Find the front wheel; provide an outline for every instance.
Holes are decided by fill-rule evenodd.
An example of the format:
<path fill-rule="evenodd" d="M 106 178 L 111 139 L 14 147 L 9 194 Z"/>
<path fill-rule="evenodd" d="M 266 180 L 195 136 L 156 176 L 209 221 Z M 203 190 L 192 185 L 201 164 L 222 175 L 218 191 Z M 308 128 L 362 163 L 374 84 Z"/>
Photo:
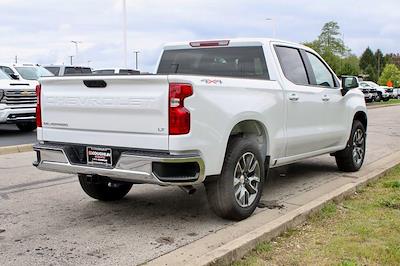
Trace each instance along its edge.
<path fill-rule="evenodd" d="M 85 193 L 91 197 L 103 201 L 114 201 L 122 199 L 130 190 L 132 186 L 132 183 L 120 182 L 111 182 L 103 177 L 97 176 L 83 175 L 78 175 L 80 184 Z"/>
<path fill-rule="evenodd" d="M 259 202 L 262 193 L 264 181 L 264 160 L 260 150 L 256 139 L 235 137 L 229 141 L 221 175 L 215 180 L 205 183 L 209 203 L 212 210 L 219 216 L 226 219 L 237 220 L 241 220 L 247 218 L 253 213 Z"/>
<path fill-rule="evenodd" d="M 365 128 L 361 122 L 356 119 L 353 124 L 350 138 L 345 149 L 335 153 L 336 162 L 338 167 L 341 171 L 349 172 L 353 172 L 358 171 L 361 167 L 364 161 L 366 149 L 366 133 Z"/>
<path fill-rule="evenodd" d="M 22 123 L 17 123 L 16 125 L 20 131 L 25 132 L 30 132 L 36 129 L 36 123 L 34 122 L 24 122 Z"/>

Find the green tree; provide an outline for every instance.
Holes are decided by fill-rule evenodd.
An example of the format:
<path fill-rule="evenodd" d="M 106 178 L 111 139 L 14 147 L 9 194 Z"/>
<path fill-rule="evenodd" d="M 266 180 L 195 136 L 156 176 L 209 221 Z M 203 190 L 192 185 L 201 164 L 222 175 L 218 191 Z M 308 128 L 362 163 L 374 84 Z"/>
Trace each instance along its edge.
<path fill-rule="evenodd" d="M 381 85 L 386 85 L 388 81 L 394 82 L 392 83 L 394 84 L 399 84 L 400 80 L 400 71 L 398 67 L 396 65 L 392 64 L 387 64 L 384 69 L 379 79 L 378 83 Z"/>
<path fill-rule="evenodd" d="M 368 47 L 363 53 L 360 58 L 360 69 L 365 72 L 370 65 L 373 69 L 376 65 L 376 60 L 374 56 L 374 54 L 370 48 Z"/>
<path fill-rule="evenodd" d="M 391 64 L 393 63 L 393 59 L 391 54 L 385 54 L 384 59 L 385 66 L 387 64 Z"/>
<path fill-rule="evenodd" d="M 377 82 L 378 78 L 378 76 L 376 72 L 376 70 L 372 65 L 368 65 L 366 69 L 364 70 L 364 74 L 368 75 L 369 76 L 365 79 L 368 80 L 372 81 Z"/>
<path fill-rule="evenodd" d="M 337 22 L 331 21 L 324 24 L 320 34 L 316 40 L 309 42 L 303 44 L 313 49 L 318 52 L 337 74 L 344 74 L 344 70 L 343 65 L 349 62 L 343 62 L 342 59 L 349 55 L 350 50 L 345 45 L 342 39 L 341 40 L 340 28 Z M 346 67 L 350 67 L 347 64 Z"/>
<path fill-rule="evenodd" d="M 360 74 L 359 61 L 358 57 L 355 55 L 349 55 L 349 56 L 342 59 L 341 58 L 341 63 L 338 73 L 337 71 L 337 75 L 341 76 L 342 75 L 351 75 L 356 76 Z"/>
<path fill-rule="evenodd" d="M 379 76 L 381 75 L 384 68 L 386 64 L 384 56 L 381 50 L 379 49 L 378 48 L 374 54 L 374 59 L 375 57 L 376 61 L 377 72 Z"/>
<path fill-rule="evenodd" d="M 342 39 L 341 40 L 340 28 L 337 22 L 331 21 L 324 25 L 318 38 L 321 47 L 322 53 L 327 52 L 333 53 L 334 55 L 341 56 L 345 56 L 349 50 L 345 45 Z"/>

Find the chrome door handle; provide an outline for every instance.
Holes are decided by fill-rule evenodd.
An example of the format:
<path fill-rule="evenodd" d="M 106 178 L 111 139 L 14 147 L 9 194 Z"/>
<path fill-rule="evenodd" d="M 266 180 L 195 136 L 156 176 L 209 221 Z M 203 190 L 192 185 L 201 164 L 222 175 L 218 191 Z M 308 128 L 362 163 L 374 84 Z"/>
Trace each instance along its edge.
<path fill-rule="evenodd" d="M 330 97 L 328 95 L 324 95 L 322 98 L 322 101 L 326 102 L 330 100 Z"/>
<path fill-rule="evenodd" d="M 295 93 L 293 93 L 289 95 L 289 100 L 294 101 L 298 101 L 299 100 L 299 96 Z"/>

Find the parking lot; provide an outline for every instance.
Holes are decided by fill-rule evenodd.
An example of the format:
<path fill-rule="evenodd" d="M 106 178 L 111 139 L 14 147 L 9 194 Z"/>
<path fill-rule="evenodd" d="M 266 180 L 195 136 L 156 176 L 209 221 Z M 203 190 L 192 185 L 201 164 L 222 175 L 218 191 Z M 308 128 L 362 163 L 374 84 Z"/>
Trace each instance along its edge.
<path fill-rule="evenodd" d="M 36 140 L 36 131 L 30 132 L 20 132 L 20 130 L 14 125 L 6 125 L 2 124 L 4 125 L 0 125 L 0 147 L 24 144 L 30 144 L 35 142 Z"/>
<path fill-rule="evenodd" d="M 147 185 L 136 185 L 124 200 L 114 203 L 107 203 L 95 201 L 83 193 L 75 176 L 39 171 L 30 165 L 34 159 L 34 152 L 0 155 L 1 176 L 0 183 L 0 255 L 3 265 L 50 264 L 70 264 L 74 265 L 89 264 L 105 265 L 118 264 L 141 264 L 234 224 L 219 218 L 210 212 L 203 187 L 199 186 L 198 192 L 190 196 L 178 188 L 162 187 Z M 258 208 L 257 212 L 270 212 L 272 217 L 282 215 L 335 188 L 352 181 L 356 177 L 338 172 L 333 158 L 329 156 L 323 156 L 273 170 L 265 187 L 262 205 L 269 208 Z M 365 169 L 374 162 L 400 149 L 400 106 L 369 110 L 368 142 Z"/>

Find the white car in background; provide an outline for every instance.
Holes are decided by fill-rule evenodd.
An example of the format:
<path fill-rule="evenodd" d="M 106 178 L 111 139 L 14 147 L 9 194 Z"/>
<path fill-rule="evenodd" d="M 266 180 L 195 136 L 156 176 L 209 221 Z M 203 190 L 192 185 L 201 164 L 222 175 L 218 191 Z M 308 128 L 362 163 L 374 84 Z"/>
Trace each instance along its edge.
<path fill-rule="evenodd" d="M 131 69 L 121 68 L 107 68 L 103 69 L 95 69 L 97 70 L 93 71 L 93 74 L 102 75 L 140 75 L 140 71 Z"/>
<path fill-rule="evenodd" d="M 396 99 L 400 99 L 400 89 L 398 88 L 394 88 L 393 91 L 393 98 Z"/>
<path fill-rule="evenodd" d="M 391 96 L 391 95 L 385 88 L 380 86 L 374 82 L 370 81 L 361 81 L 360 84 L 360 86 L 363 86 L 363 84 L 366 84 L 373 88 L 377 90 L 377 96 L 375 100 L 375 101 L 380 102 L 381 100 L 386 101 L 390 100 Z"/>
<path fill-rule="evenodd" d="M 37 80 L 41 78 L 42 77 L 48 77 L 55 76 L 50 72 L 48 71 L 44 68 L 38 65 L 32 64 L 0 64 L 0 70 L 1 70 L 14 80 L 17 80 L 24 81 L 30 84 L 37 84 Z"/>

